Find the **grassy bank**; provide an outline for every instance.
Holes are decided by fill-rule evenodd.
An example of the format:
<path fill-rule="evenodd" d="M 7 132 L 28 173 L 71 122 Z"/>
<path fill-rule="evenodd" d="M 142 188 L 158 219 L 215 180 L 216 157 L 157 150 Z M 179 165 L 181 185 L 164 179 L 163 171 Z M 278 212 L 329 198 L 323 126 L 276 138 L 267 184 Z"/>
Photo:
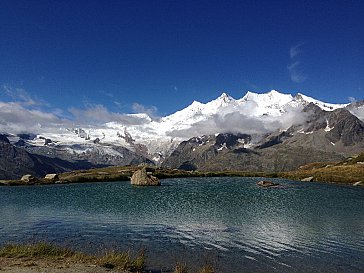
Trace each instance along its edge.
<path fill-rule="evenodd" d="M 93 267 L 98 272 L 124 272 L 151 272 L 146 269 L 146 258 L 143 250 L 136 255 L 129 251 L 123 252 L 109 251 L 100 256 L 94 256 L 80 252 L 74 251 L 68 248 L 60 247 L 43 242 L 31 244 L 10 244 L 0 247 L 0 271 L 10 268 L 10 272 L 25 272 L 21 269 L 28 268 L 33 268 L 31 272 L 44 272 L 44 270 L 59 270 L 63 268 L 72 272 L 90 272 L 89 268 Z M 175 267 L 171 272 L 176 273 L 190 273 L 187 264 L 178 262 Z M 200 273 L 214 273 L 215 271 L 211 265 L 206 265 L 196 272 Z M 1 269 L 5 264 L 5 269 Z"/>
<path fill-rule="evenodd" d="M 139 253 L 135 255 L 130 252 L 118 252 L 110 251 L 99 257 L 85 254 L 85 253 L 74 251 L 68 248 L 59 247 L 43 242 L 39 243 L 31 244 L 9 244 L 0 248 L 0 257 L 3 259 L 11 259 L 17 261 L 21 266 L 21 261 L 27 261 L 29 262 L 23 266 L 35 266 L 38 264 L 46 264 L 46 262 L 56 262 L 59 264 L 65 264 L 69 265 L 76 264 L 90 264 L 102 268 L 113 269 L 122 272 L 144 272 L 145 262 L 145 257 L 143 252 Z M 28 263 L 32 260 L 32 264 Z"/>

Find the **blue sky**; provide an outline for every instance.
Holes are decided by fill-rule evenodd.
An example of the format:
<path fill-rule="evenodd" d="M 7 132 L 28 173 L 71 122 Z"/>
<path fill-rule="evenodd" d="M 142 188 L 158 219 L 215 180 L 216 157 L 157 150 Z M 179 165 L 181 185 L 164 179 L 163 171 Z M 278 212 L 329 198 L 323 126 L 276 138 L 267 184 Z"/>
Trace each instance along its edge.
<path fill-rule="evenodd" d="M 21 100 L 29 103 L 29 107 L 48 108 L 61 115 L 67 115 L 67 108 L 85 108 L 101 105 L 113 112 L 129 113 L 146 111 L 158 115 L 166 115 L 185 107 L 194 100 L 204 102 L 214 99 L 224 91 L 236 98 L 242 97 L 246 91 L 265 92 L 274 89 L 293 94 L 299 92 L 327 102 L 344 103 L 352 99 L 364 99 L 364 1 L 131 1 L 122 1 L 0 0 L 0 101 L 12 101 Z"/>

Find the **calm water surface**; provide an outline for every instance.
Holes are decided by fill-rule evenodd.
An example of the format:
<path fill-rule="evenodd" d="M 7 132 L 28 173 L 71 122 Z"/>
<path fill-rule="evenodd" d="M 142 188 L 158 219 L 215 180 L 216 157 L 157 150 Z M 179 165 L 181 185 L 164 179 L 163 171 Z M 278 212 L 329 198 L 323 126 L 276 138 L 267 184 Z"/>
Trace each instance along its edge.
<path fill-rule="evenodd" d="M 219 272 L 364 272 L 364 189 L 344 186 L 304 183 L 275 179 L 284 187 L 276 189 L 261 189 L 255 184 L 260 178 L 185 178 L 162 180 L 162 187 L 133 187 L 127 182 L 57 185 L 25 187 L 0 187 L 0 245 L 9 242 L 23 242 L 45 240 L 94 252 L 111 247 L 123 250 L 131 248 L 135 250 L 146 247 L 148 269 L 166 272 L 172 268 L 176 261 L 185 261 L 192 270 L 206 262 L 213 263 Z"/>

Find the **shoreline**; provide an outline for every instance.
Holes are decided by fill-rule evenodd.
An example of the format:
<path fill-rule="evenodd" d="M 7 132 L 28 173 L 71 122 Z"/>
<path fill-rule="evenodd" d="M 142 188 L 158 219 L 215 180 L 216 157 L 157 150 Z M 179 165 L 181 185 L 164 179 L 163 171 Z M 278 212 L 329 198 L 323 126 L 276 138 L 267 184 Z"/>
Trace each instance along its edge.
<path fill-rule="evenodd" d="M 159 179 L 174 178 L 203 177 L 250 177 L 273 178 L 280 178 L 298 181 L 327 183 L 330 184 L 341 184 L 359 186 L 364 186 L 364 164 L 358 164 L 351 165 L 343 164 L 335 164 L 315 163 L 304 166 L 297 170 L 285 172 L 261 172 L 239 171 L 187 171 L 175 169 L 169 169 L 157 167 L 148 167 L 147 170 L 152 174 Z M 20 180 L 0 180 L 0 186 L 14 186 L 37 185 L 62 184 L 75 183 L 105 182 L 122 181 L 129 181 L 133 173 L 137 170 L 143 168 L 138 166 L 129 166 L 117 167 L 116 166 L 103 168 L 72 171 L 58 174 L 58 178 L 51 180 L 43 178 L 36 178 L 35 181 L 27 182 Z"/>

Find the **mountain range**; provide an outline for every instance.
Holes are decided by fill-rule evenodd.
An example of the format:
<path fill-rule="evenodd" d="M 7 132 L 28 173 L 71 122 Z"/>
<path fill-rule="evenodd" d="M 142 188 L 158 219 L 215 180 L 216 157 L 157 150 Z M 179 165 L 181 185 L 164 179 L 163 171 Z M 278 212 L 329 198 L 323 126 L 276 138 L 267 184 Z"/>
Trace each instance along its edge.
<path fill-rule="evenodd" d="M 194 101 L 191 105 L 168 116 L 159 118 L 151 117 L 145 113 L 124 115 L 120 118 L 97 124 L 93 122 L 75 125 L 72 121 L 66 120 L 44 123 L 35 130 L 21 129 L 21 125 L 3 121 L 0 125 L 0 179 L 15 179 L 25 173 L 29 173 L 40 176 L 46 173 L 101 166 L 138 164 L 145 163 L 189 170 L 244 170 L 279 171 L 295 169 L 304 164 L 319 161 L 329 161 L 340 160 L 347 156 L 361 152 L 364 148 L 364 101 L 347 104 L 330 104 L 309 97 L 299 93 L 295 95 L 285 94 L 273 90 L 267 93 L 261 94 L 249 92 L 239 99 L 235 99 L 225 93 L 216 99 L 206 103 Z"/>

